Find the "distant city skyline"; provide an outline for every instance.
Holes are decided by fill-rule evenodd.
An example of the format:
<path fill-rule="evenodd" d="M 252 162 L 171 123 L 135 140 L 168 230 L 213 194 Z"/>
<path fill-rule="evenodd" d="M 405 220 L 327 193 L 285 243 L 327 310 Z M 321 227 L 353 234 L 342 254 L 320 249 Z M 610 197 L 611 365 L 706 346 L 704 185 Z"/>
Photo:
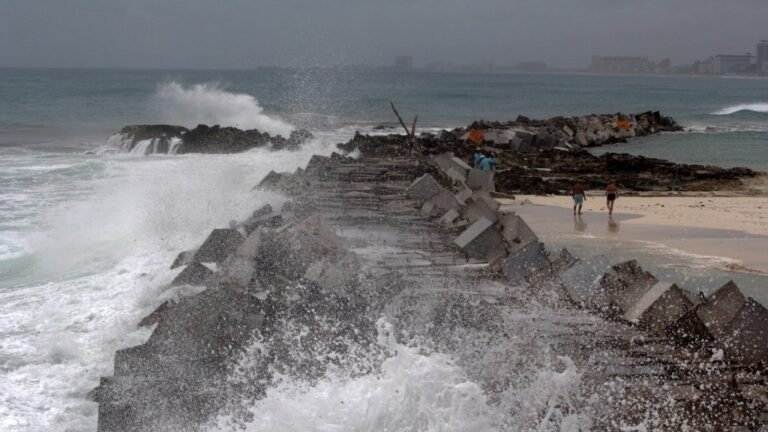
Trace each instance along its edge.
<path fill-rule="evenodd" d="M 472 2 L 453 0 L 388 1 L 384 2 L 333 0 L 322 2 L 307 0 L 279 0 L 211 2 L 204 0 L 4 0 L 0 6 L 0 66 L 177 68 L 225 68 L 244 69 L 263 66 L 385 65 L 400 55 L 412 55 L 417 66 L 440 63 L 469 64 L 491 63 L 508 65 L 546 63 L 551 68 L 580 68 L 588 66 L 591 56 L 639 56 L 654 59 L 672 58 L 673 64 L 687 64 L 718 54 L 755 52 L 754 42 L 767 38 L 768 9 L 763 0 L 693 0 L 620 2 L 605 0 L 479 0 Z"/>

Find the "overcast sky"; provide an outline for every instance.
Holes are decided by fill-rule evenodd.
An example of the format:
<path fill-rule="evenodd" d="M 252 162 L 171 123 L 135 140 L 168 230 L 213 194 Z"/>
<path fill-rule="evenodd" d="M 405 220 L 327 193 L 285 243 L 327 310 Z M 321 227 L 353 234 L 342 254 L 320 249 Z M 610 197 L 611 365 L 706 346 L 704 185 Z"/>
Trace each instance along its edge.
<path fill-rule="evenodd" d="M 400 54 L 413 55 L 418 66 L 431 61 L 466 63 L 492 61 L 498 64 L 512 64 L 522 61 L 545 61 L 555 67 L 580 67 L 588 64 L 592 55 L 643 55 L 655 59 L 671 56 L 673 64 L 686 63 L 720 53 L 754 53 L 757 40 L 768 39 L 768 2 L 761 0 L 359 0 L 0 0 L 0 66 L 199 68 L 247 68 L 276 65 L 390 64 Z"/>

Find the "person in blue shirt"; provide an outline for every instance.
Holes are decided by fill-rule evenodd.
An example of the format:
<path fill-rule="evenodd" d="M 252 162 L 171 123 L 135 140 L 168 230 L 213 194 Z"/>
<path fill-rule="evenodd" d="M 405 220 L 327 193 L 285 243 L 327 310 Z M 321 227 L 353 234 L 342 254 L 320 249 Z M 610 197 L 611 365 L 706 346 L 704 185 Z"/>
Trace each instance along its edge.
<path fill-rule="evenodd" d="M 474 154 L 474 167 L 476 168 L 480 168 L 481 161 L 487 156 L 480 150 L 478 148 Z"/>
<path fill-rule="evenodd" d="M 497 162 L 496 158 L 493 156 L 488 156 L 483 158 L 480 162 L 480 164 L 479 168 L 482 170 L 486 171 L 490 171 L 495 170 Z"/>

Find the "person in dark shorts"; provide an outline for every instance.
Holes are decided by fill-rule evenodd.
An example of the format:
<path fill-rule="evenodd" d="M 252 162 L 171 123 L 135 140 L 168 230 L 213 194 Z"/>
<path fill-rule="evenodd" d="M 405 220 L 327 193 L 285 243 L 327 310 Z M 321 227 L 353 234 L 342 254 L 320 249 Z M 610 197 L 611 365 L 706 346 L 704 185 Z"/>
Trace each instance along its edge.
<path fill-rule="evenodd" d="M 606 204 L 609 211 L 609 215 L 612 215 L 615 200 L 618 198 L 618 189 L 614 181 L 610 181 L 606 189 L 606 200 L 607 198 Z"/>
<path fill-rule="evenodd" d="M 573 187 L 572 191 L 572 195 L 574 202 L 574 207 L 573 209 L 574 215 L 577 214 L 577 209 L 579 216 L 582 212 L 582 207 L 583 203 L 586 199 L 586 196 L 583 185 L 578 181 Z"/>

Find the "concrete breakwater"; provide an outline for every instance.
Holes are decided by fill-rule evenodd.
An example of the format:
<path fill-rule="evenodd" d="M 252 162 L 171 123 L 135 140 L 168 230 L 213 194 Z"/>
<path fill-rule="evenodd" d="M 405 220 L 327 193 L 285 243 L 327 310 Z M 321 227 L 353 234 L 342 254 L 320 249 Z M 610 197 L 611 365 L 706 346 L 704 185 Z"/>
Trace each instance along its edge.
<path fill-rule="evenodd" d="M 421 145 L 393 139 L 392 146 L 384 144 L 357 159 L 317 156 L 295 173 L 271 173 L 258 186 L 280 191 L 293 198 L 282 209 L 260 208 L 248 219 L 232 227 L 215 229 L 197 250 L 182 252 L 172 265 L 182 269 L 172 285 L 185 287 L 178 299 L 162 304 L 139 325 L 155 327 L 147 343 L 116 352 L 114 376 L 104 378 L 91 397 L 99 403 L 99 431 L 196 430 L 224 414 L 235 426 L 249 423 L 249 407 L 266 396 L 268 389 L 285 376 L 314 386 L 331 370 L 353 377 L 377 372 L 383 361 L 394 354 L 378 342 L 383 316 L 392 324 L 393 336 L 404 343 L 419 343 L 424 351 L 449 354 L 487 396 L 487 404 L 500 414 L 493 421 L 502 430 L 558 430 L 564 424 L 595 430 L 617 430 L 643 426 L 650 430 L 755 430 L 765 423 L 766 394 L 764 362 L 768 357 L 768 311 L 729 284 L 704 299 L 656 278 L 635 262 L 614 263 L 607 257 L 575 257 L 566 251 L 547 251 L 520 216 L 501 212 L 493 197 L 495 185 L 492 172 L 477 171 L 449 153 L 423 158 Z"/>

